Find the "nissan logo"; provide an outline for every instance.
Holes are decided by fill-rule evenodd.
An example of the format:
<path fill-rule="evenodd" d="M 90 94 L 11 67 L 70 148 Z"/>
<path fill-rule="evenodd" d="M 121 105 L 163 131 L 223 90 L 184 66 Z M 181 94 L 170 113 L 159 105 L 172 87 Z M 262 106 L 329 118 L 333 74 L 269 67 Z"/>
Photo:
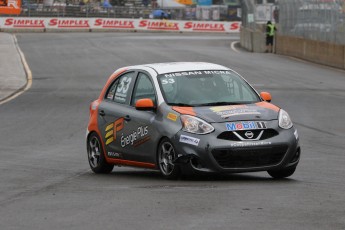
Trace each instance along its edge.
<path fill-rule="evenodd" d="M 245 134 L 245 135 L 248 139 L 252 139 L 254 137 L 254 133 L 251 131 L 247 131 Z"/>

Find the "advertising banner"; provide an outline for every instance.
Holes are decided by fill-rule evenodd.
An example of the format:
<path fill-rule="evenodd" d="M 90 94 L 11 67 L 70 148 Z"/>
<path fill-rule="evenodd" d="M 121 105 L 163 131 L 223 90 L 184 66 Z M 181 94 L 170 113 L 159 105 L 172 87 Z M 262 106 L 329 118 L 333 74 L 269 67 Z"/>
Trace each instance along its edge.
<path fill-rule="evenodd" d="M 106 30 L 143 31 L 165 31 L 188 32 L 209 32 L 228 33 L 239 32 L 240 26 L 240 22 L 230 22 L 208 21 L 188 21 L 166 20 L 135 19 L 99 18 L 51 18 L 17 17 L 2 17 L 0 20 L 0 29 L 5 30 L 15 29 L 18 30 L 38 30 L 36 29 L 45 30 L 62 30 L 71 31 L 85 29 L 90 31 L 95 30 L 99 31 Z"/>

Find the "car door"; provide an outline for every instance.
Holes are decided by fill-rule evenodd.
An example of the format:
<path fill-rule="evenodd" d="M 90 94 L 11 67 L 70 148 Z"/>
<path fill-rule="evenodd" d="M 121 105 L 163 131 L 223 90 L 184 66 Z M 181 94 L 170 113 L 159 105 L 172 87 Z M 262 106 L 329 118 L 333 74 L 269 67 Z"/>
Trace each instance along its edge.
<path fill-rule="evenodd" d="M 105 97 L 99 106 L 98 125 L 104 142 L 105 148 L 105 153 L 107 157 L 112 158 L 126 159 L 129 151 L 123 143 L 123 137 L 128 136 L 130 131 L 135 128 L 130 125 L 134 124 L 126 117 L 129 111 L 133 109 L 130 105 L 132 92 L 134 85 L 137 73 L 136 71 L 130 71 L 132 72 L 127 72 L 116 78 L 114 82 L 110 84 L 106 92 Z"/>
<path fill-rule="evenodd" d="M 138 110 L 134 107 L 138 99 L 149 98 L 154 102 L 155 107 L 157 107 L 157 100 L 156 91 L 151 77 L 147 72 L 139 71 L 133 90 L 133 93 L 130 104 L 132 109 L 126 111 L 126 116 L 131 120 L 127 122 L 131 124 L 131 128 L 133 128 L 130 133 L 134 134 L 134 142 L 132 137 L 124 137 L 127 150 L 128 150 L 128 158 L 138 161 L 143 162 L 147 162 L 155 164 L 156 160 L 156 147 L 158 143 L 159 138 L 159 134 L 157 126 L 155 125 L 156 111 L 152 110 L 146 111 Z M 132 142 L 128 142 L 129 139 Z"/>

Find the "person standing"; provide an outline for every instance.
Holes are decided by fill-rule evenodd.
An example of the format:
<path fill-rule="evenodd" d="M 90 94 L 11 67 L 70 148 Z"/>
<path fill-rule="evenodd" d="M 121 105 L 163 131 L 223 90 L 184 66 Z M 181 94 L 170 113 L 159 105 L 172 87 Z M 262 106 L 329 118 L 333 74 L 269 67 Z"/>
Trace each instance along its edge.
<path fill-rule="evenodd" d="M 275 31 L 277 31 L 276 27 L 275 26 L 271 21 L 268 21 L 266 27 L 266 53 L 271 52 L 269 53 L 273 52 L 273 47 L 274 41 Z"/>

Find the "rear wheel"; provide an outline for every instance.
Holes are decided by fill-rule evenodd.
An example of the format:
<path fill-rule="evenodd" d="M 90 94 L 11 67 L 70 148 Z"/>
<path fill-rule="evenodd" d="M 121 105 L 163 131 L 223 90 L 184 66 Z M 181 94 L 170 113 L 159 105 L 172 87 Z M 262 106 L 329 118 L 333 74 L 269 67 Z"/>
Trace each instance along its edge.
<path fill-rule="evenodd" d="M 286 168 L 278 170 L 271 170 L 267 171 L 270 176 L 276 179 L 278 179 L 285 178 L 290 176 L 295 172 L 296 168 L 297 167 L 288 167 L 290 168 Z"/>
<path fill-rule="evenodd" d="M 181 172 L 180 168 L 178 165 L 174 164 L 174 160 L 176 159 L 177 155 L 173 146 L 169 139 L 165 138 L 160 142 L 158 150 L 158 163 L 160 171 L 163 176 L 168 179 L 177 179 L 179 176 Z"/>
<path fill-rule="evenodd" d="M 93 133 L 89 136 L 87 144 L 88 159 L 90 167 L 94 173 L 110 173 L 113 169 L 114 165 L 110 164 L 107 163 L 105 158 L 104 153 L 102 146 L 101 141 L 99 137 L 96 133 Z"/>

